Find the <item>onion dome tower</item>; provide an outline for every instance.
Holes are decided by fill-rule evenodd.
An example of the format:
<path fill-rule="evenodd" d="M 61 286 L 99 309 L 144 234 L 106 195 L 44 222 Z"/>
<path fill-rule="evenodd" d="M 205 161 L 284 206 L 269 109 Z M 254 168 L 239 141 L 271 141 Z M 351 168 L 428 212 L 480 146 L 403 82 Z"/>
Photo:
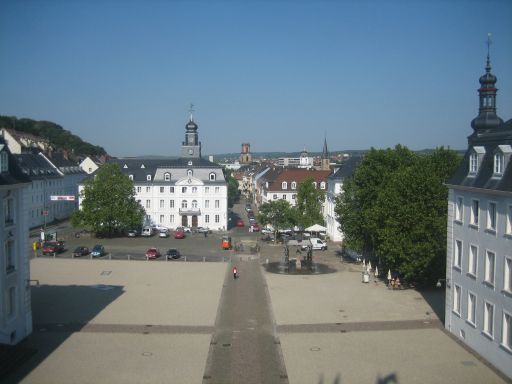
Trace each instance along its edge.
<path fill-rule="evenodd" d="M 188 123 L 186 125 L 185 140 L 186 141 L 182 142 L 181 156 L 187 158 L 201 158 L 201 144 L 198 139 L 198 132 L 197 134 L 198 125 L 194 121 L 192 111 L 193 113 L 192 104 L 190 110 L 190 115 Z"/>
<path fill-rule="evenodd" d="M 486 73 L 480 77 L 479 82 L 480 82 L 479 95 L 479 113 L 477 117 L 471 121 L 471 126 L 475 131 L 474 135 L 478 136 L 483 133 L 496 128 L 504 122 L 496 113 L 496 101 L 497 89 L 495 86 L 497 80 L 496 76 L 491 73 L 490 54 L 490 35 L 488 35 L 488 46 L 487 61 L 485 69 Z"/>

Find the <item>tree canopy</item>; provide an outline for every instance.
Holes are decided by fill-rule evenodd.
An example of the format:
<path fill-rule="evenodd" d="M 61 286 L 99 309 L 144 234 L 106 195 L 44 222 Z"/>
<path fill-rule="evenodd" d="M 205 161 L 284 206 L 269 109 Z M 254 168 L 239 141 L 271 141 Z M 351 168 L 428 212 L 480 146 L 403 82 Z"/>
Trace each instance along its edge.
<path fill-rule="evenodd" d="M 447 190 L 444 183 L 456 169 L 460 158 L 455 152 L 441 148 L 425 155 L 418 155 L 404 147 L 398 146 L 393 149 L 381 150 L 372 149 L 364 158 L 352 177 L 344 182 L 342 194 L 337 199 L 335 210 L 347 246 L 361 252 L 368 258 L 378 258 L 384 266 L 400 273 L 408 280 L 421 284 L 429 284 L 444 274 L 446 250 Z"/>
<path fill-rule="evenodd" d="M 294 225 L 295 221 L 295 215 L 293 209 L 288 201 L 279 199 L 277 200 L 273 200 L 263 204 L 260 206 L 258 214 L 258 221 L 264 225 L 269 224 L 273 227 L 275 231 L 282 229 L 288 228 Z"/>
<path fill-rule="evenodd" d="M 304 228 L 308 227 L 314 224 L 324 224 L 324 221 L 322 211 L 322 207 L 325 195 L 322 190 L 314 186 L 314 177 L 307 177 L 299 183 L 297 190 L 297 203 L 295 207 L 296 219 L 297 224 L 301 227 Z"/>
<path fill-rule="evenodd" d="M 96 172 L 95 176 L 86 180 L 84 184 L 84 188 L 81 192 L 80 196 L 82 200 L 81 209 L 75 212 L 70 219 L 73 226 L 83 226 L 101 235 L 110 236 L 120 233 L 130 228 L 141 226 L 145 213 L 144 209 L 135 199 L 135 195 L 133 182 L 125 175 L 121 171 L 118 164 L 114 163 L 106 163 Z"/>

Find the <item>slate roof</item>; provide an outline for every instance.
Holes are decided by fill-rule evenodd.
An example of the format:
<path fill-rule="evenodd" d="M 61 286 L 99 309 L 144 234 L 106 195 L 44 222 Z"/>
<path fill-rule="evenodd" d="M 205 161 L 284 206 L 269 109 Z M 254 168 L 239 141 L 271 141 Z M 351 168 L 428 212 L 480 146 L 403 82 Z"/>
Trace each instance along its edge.
<path fill-rule="evenodd" d="M 19 154 L 13 155 L 15 158 L 19 167 L 24 174 L 28 176 L 32 180 L 38 180 L 48 178 L 59 178 L 63 176 L 52 166 L 44 157 L 38 154 L 25 153 L 23 154 Z"/>
<path fill-rule="evenodd" d="M 152 183 L 160 181 L 164 183 L 164 173 L 171 173 L 171 182 L 175 182 L 180 179 L 187 177 L 187 172 L 189 169 L 193 171 L 193 177 L 212 184 L 225 183 L 225 179 L 221 166 L 208 160 L 201 158 L 186 158 L 164 159 L 130 158 L 109 159 L 109 162 L 114 162 L 119 164 L 121 171 L 125 174 L 133 175 L 133 181 L 137 183 Z M 215 180 L 210 182 L 209 175 L 215 173 Z M 147 180 L 147 175 L 151 175 L 151 181 Z"/>
<path fill-rule="evenodd" d="M 8 172 L 0 172 L 0 186 L 14 185 L 16 184 L 27 183 L 31 182 L 27 175 L 23 174 L 17 163 L 16 159 L 14 157 L 9 151 L 5 142 L 3 138 L 0 137 L 0 150 L 7 151 L 8 157 Z"/>
<path fill-rule="evenodd" d="M 352 156 L 347 159 L 337 170 L 328 177 L 329 180 L 342 180 L 352 176 L 355 170 L 359 164 L 362 160 L 362 157 L 358 156 Z"/>
<path fill-rule="evenodd" d="M 72 161 L 64 157 L 64 155 L 60 153 L 53 153 L 50 160 L 62 173 L 67 174 L 87 174 L 80 167 L 79 165 Z"/>
<path fill-rule="evenodd" d="M 499 148 L 499 146 L 508 145 L 512 146 L 512 118 L 494 129 L 491 129 L 486 132 L 481 132 L 477 135 L 473 133 L 469 138 L 469 147 L 460 165 L 454 174 L 447 183 L 450 186 L 460 186 L 470 188 L 476 188 L 506 192 L 512 192 L 512 156 L 505 156 L 505 166 L 503 174 L 499 177 L 494 175 L 494 154 Z M 476 175 L 470 175 L 469 169 L 470 157 L 474 147 L 482 147 L 486 150 L 482 158 Z"/>

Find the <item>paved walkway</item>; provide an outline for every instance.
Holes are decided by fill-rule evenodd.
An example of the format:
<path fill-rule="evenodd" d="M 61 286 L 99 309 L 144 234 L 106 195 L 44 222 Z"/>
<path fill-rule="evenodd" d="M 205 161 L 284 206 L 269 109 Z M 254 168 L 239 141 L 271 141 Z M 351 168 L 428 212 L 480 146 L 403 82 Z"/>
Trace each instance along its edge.
<path fill-rule="evenodd" d="M 260 265 L 257 261 L 241 261 L 236 257 L 234 264 L 238 269 L 240 277 L 235 280 L 230 270 L 227 271 L 215 326 L 215 332 L 212 338 L 208 359 L 203 380 L 204 384 L 216 383 L 220 384 L 239 383 L 249 384 L 276 383 L 288 383 L 286 372 L 282 358 L 280 346 L 274 334 L 274 323 L 265 282 Z"/>

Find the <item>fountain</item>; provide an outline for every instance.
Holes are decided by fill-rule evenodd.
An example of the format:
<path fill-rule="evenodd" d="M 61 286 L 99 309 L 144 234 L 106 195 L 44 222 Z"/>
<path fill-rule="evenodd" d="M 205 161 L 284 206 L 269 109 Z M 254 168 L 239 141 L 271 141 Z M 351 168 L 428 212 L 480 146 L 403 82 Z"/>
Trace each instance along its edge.
<path fill-rule="evenodd" d="M 313 262 L 313 251 L 311 246 L 307 246 L 304 256 L 300 246 L 298 246 L 295 253 L 295 258 L 290 258 L 289 251 L 289 246 L 285 245 L 283 248 L 283 253 L 280 262 L 274 262 L 266 263 L 266 268 L 267 272 L 274 273 L 292 275 L 305 275 L 322 274 L 335 272 L 335 270 L 324 264 Z"/>

